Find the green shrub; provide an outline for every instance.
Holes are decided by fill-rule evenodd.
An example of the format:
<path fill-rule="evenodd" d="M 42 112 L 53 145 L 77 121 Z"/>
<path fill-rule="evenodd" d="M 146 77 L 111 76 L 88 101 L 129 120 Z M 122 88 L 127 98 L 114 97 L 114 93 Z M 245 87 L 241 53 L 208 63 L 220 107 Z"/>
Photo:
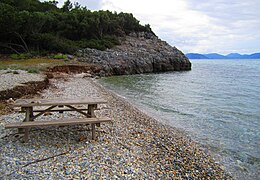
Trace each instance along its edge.
<path fill-rule="evenodd" d="M 28 59 L 32 57 L 32 54 L 28 53 L 23 53 L 19 54 L 11 54 L 10 56 L 11 58 L 16 60 L 23 59 Z"/>
<path fill-rule="evenodd" d="M 102 39 L 84 39 L 80 41 L 77 41 L 77 46 L 81 48 L 91 48 L 101 50 L 106 50 L 107 48 L 111 48 L 115 46 L 115 45 L 119 45 L 120 43 L 118 39 L 114 36 L 106 36 Z"/>
<path fill-rule="evenodd" d="M 20 59 L 28 59 L 32 57 L 32 54 L 28 53 L 21 53 L 20 55 Z"/>
<path fill-rule="evenodd" d="M 32 69 L 28 69 L 27 72 L 29 73 L 33 73 L 38 74 L 39 72 L 39 70 L 34 68 L 30 68 Z"/>
<path fill-rule="evenodd" d="M 55 59 L 67 59 L 67 55 L 61 54 L 63 53 L 59 53 L 57 54 L 56 54 L 52 57 Z"/>
<path fill-rule="evenodd" d="M 44 50 L 51 52 L 55 52 L 70 53 L 74 53 L 78 48 L 72 40 L 67 39 L 50 34 L 46 33 L 44 34 L 36 34 L 30 39 L 31 43 L 32 43 L 39 48 L 39 49 Z"/>
<path fill-rule="evenodd" d="M 19 55 L 17 54 L 12 54 L 11 53 L 10 58 L 15 59 L 19 59 Z"/>

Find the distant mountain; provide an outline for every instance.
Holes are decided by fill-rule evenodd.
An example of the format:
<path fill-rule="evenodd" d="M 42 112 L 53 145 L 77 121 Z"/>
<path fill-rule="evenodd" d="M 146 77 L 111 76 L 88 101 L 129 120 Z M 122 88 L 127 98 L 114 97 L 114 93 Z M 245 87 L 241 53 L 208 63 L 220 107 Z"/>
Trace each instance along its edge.
<path fill-rule="evenodd" d="M 186 56 L 190 59 L 260 59 L 260 53 L 256 53 L 248 55 L 249 54 L 240 55 L 242 54 L 236 53 L 231 53 L 227 55 L 223 55 L 215 53 L 204 54 L 194 53 L 187 53 Z"/>
<path fill-rule="evenodd" d="M 228 58 L 233 59 L 238 59 L 242 58 L 242 55 L 238 53 L 231 53 L 225 56 Z"/>
<path fill-rule="evenodd" d="M 256 53 L 249 55 L 249 58 L 252 59 L 260 59 L 260 53 Z"/>
<path fill-rule="evenodd" d="M 209 54 L 202 54 L 205 56 L 209 58 L 210 59 L 226 59 L 226 56 L 219 54 L 215 53 L 211 53 Z"/>
<path fill-rule="evenodd" d="M 195 53 L 189 53 L 185 55 L 190 59 L 209 59 L 209 58 L 201 54 Z"/>

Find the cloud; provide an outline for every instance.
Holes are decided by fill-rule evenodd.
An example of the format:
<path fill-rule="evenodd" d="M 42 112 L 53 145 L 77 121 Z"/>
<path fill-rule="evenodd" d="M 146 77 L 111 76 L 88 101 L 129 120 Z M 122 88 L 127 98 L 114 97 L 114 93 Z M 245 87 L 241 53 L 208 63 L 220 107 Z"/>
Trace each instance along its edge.
<path fill-rule="evenodd" d="M 137 0 L 126 1 L 128 0 L 103 0 L 101 4 L 102 9 L 106 9 L 118 11 L 131 12 L 144 24 L 149 23 L 157 35 L 171 44 L 176 46 L 185 52 L 199 52 L 203 53 L 210 52 L 215 52 L 226 53 L 238 51 L 244 53 L 256 51 L 260 50 L 255 44 L 260 44 L 260 20 L 260 1 L 254 0 L 250 1 L 232 0 L 228 2 L 224 0 L 200 0 L 199 2 L 196 0 L 162 0 L 158 1 L 144 0 L 141 1 Z"/>

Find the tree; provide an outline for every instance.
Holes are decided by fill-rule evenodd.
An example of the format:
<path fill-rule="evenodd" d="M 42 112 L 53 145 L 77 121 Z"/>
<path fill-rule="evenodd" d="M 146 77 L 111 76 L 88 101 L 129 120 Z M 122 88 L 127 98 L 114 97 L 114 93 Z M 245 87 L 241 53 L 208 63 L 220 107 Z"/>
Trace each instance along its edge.
<path fill-rule="evenodd" d="M 64 4 L 61 9 L 62 9 L 63 12 L 69 12 L 73 7 L 72 2 L 71 4 L 70 0 L 66 0 L 64 3 Z"/>
<path fill-rule="evenodd" d="M 4 50 L 8 49 L 18 53 L 24 51 L 28 52 L 30 50 L 41 50 L 67 52 L 71 52 L 79 47 L 82 48 L 88 47 L 100 49 L 106 49 L 118 44 L 118 36 L 123 36 L 134 31 L 139 31 L 152 32 L 149 25 L 142 26 L 136 18 L 132 14 L 126 13 L 119 13 L 107 11 L 96 11 L 92 12 L 85 7 L 81 7 L 78 3 L 74 3 L 74 9 L 70 0 L 66 0 L 61 8 L 57 7 L 58 0 L 47 1 L 42 2 L 38 0 L 1 0 L 0 5 L 0 46 L 5 47 Z M 1 47 L 0 51 L 4 51 Z"/>
<path fill-rule="evenodd" d="M 54 1 L 50 1 L 46 2 L 47 1 L 41 3 L 43 4 L 40 5 L 38 10 L 42 12 L 54 11 L 58 11 L 60 9 L 57 7 L 58 1 L 52 0 Z"/>
<path fill-rule="evenodd" d="M 57 7 L 58 1 L 54 0 L 49 0 L 51 1 L 45 2 L 42 3 L 47 3 L 53 5 Z"/>
<path fill-rule="evenodd" d="M 17 12 L 14 7 L 11 6 L 7 4 L 1 3 L 0 4 L 0 36 L 2 35 L 2 37 L 6 36 L 8 34 L 16 31 L 18 27 L 16 21 L 17 23 Z"/>

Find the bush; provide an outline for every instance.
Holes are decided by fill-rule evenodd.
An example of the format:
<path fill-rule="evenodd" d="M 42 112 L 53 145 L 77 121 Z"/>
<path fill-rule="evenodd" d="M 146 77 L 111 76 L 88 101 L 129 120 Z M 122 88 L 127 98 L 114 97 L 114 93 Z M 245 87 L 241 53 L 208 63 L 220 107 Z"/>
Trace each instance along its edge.
<path fill-rule="evenodd" d="M 11 53 L 10 58 L 15 59 L 19 59 L 19 54 L 12 54 Z"/>
<path fill-rule="evenodd" d="M 29 73 L 33 73 L 38 74 L 39 72 L 39 70 L 34 68 L 30 68 L 32 69 L 28 69 L 27 72 Z"/>
<path fill-rule="evenodd" d="M 61 54 L 63 53 L 60 53 L 56 54 L 52 57 L 55 59 L 65 59 L 66 60 L 67 59 L 67 55 Z"/>
<path fill-rule="evenodd" d="M 102 39 L 85 39 L 77 42 L 77 45 L 81 48 L 91 48 L 101 50 L 106 50 L 107 48 L 111 48 L 115 46 L 115 45 L 119 45 L 120 43 L 118 39 L 114 36 L 106 36 Z"/>
<path fill-rule="evenodd" d="M 55 52 L 70 53 L 74 53 L 78 48 L 73 41 L 50 34 L 44 33 L 46 34 L 40 34 L 34 35 L 32 39 L 31 40 L 32 43 L 36 45 L 39 49 L 44 50 L 46 50 L 50 52 Z"/>
<path fill-rule="evenodd" d="M 23 53 L 19 54 L 11 54 L 10 56 L 11 58 L 16 60 L 21 59 L 28 59 L 32 57 L 32 54 L 28 53 Z"/>

